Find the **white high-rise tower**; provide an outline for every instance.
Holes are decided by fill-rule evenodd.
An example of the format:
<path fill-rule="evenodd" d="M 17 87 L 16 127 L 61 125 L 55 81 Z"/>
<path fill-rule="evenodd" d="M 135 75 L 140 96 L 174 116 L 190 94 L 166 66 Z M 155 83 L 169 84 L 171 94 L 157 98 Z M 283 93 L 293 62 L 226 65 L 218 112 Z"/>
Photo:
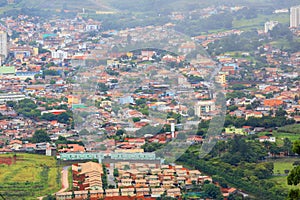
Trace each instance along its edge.
<path fill-rule="evenodd" d="M 300 25 L 300 5 L 298 6 L 291 7 L 290 12 L 290 27 L 294 27 L 292 28 L 299 27 Z"/>
<path fill-rule="evenodd" d="M 4 56 L 2 57 L 7 58 L 8 54 L 8 44 L 7 37 L 7 33 L 3 31 L 0 31 L 0 56 Z"/>

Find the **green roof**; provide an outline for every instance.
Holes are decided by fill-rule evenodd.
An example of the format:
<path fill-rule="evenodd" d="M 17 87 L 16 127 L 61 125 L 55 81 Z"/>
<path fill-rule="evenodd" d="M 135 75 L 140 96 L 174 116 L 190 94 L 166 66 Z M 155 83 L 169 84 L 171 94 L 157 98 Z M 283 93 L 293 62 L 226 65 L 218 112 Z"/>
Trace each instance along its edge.
<path fill-rule="evenodd" d="M 5 66 L 1 66 L 0 69 L 0 74 L 15 74 L 16 71 L 14 66 L 7 66 L 9 67 Z"/>
<path fill-rule="evenodd" d="M 72 104 L 72 109 L 84 108 L 88 108 L 83 104 Z"/>

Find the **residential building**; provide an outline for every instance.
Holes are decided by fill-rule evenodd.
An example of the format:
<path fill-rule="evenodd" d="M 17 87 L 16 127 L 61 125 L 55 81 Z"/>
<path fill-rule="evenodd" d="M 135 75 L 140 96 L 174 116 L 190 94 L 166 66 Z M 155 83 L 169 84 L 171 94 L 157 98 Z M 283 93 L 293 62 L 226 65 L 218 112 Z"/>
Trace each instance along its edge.
<path fill-rule="evenodd" d="M 265 33 L 268 33 L 269 31 L 273 30 L 274 27 L 278 25 L 278 21 L 269 21 L 264 24 L 264 29 Z"/>
<path fill-rule="evenodd" d="M 0 104 L 3 103 L 4 103 L 8 101 L 17 101 L 22 100 L 26 98 L 26 96 L 20 93 L 12 93 L 8 94 L 1 94 L 0 97 Z"/>
<path fill-rule="evenodd" d="M 60 50 L 54 50 L 56 51 L 51 51 L 51 54 L 52 58 L 61 59 L 62 60 L 67 58 L 68 57 L 68 53 L 64 51 Z"/>
<path fill-rule="evenodd" d="M 7 37 L 7 33 L 3 31 L 1 31 L 0 34 L 0 53 L 1 59 L 2 57 L 4 61 L 7 58 L 8 54 L 8 44 Z M 2 59 L 0 60 L 2 61 Z M 2 62 L 0 63 L 2 64 Z"/>
<path fill-rule="evenodd" d="M 216 82 L 225 85 L 223 84 L 227 84 L 226 75 L 227 74 L 221 74 L 217 76 L 216 77 Z"/>
<path fill-rule="evenodd" d="M 242 135 L 246 135 L 246 131 L 242 128 L 230 127 L 226 128 L 225 129 L 225 134 L 233 134 Z"/>
<path fill-rule="evenodd" d="M 264 136 L 262 136 L 258 138 L 259 142 L 276 142 L 276 138 L 274 137 Z"/>
<path fill-rule="evenodd" d="M 16 72 L 16 70 L 14 66 L 4 66 L 0 67 L 0 75 L 6 75 L 6 76 L 8 75 L 15 76 Z"/>
<path fill-rule="evenodd" d="M 300 23 L 300 5 L 292 7 L 290 9 L 290 27 L 292 28 L 299 27 Z"/>
<path fill-rule="evenodd" d="M 215 102 L 213 101 L 200 101 L 196 103 L 195 108 L 195 115 L 199 117 L 203 116 L 203 114 L 206 114 L 210 112 L 215 110 L 216 109 L 215 106 Z"/>

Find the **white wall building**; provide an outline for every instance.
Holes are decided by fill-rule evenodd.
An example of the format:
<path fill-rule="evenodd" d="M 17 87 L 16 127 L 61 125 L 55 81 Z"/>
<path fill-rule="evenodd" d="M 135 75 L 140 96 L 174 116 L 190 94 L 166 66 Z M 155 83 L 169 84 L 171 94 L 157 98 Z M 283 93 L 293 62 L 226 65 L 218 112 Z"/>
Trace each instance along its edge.
<path fill-rule="evenodd" d="M 300 5 L 292 7 L 291 6 L 290 13 L 290 27 L 299 27 L 300 25 Z"/>
<path fill-rule="evenodd" d="M 215 110 L 216 110 L 215 106 L 215 102 L 210 100 L 208 101 L 200 101 L 195 104 L 195 115 L 199 117 L 203 116 L 203 115 Z"/>
<path fill-rule="evenodd" d="M 59 59 L 61 59 L 62 60 L 67 58 L 68 57 L 68 53 L 64 51 L 60 50 L 54 50 L 56 51 L 51 51 L 51 54 L 52 58 Z"/>
<path fill-rule="evenodd" d="M 3 31 L 0 31 L 0 56 L 2 57 L 1 61 L 6 59 L 8 55 L 8 48 L 7 33 Z M 2 65 L 2 62 L 1 63 Z"/>
<path fill-rule="evenodd" d="M 274 27 L 278 25 L 278 21 L 269 21 L 265 23 L 264 28 L 264 32 L 267 33 L 272 30 L 273 30 Z"/>

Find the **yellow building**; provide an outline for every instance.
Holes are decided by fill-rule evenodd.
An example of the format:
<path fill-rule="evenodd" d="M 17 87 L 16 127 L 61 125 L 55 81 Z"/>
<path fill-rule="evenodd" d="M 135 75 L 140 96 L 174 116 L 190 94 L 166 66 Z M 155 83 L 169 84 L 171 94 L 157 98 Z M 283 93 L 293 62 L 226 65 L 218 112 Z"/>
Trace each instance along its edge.
<path fill-rule="evenodd" d="M 237 128 L 233 126 L 231 127 L 225 128 L 225 133 L 228 134 L 233 134 L 242 135 L 246 135 L 246 133 L 243 128 Z"/>
<path fill-rule="evenodd" d="M 216 76 L 216 82 L 224 85 L 227 84 L 226 75 L 227 74 L 218 74 L 220 75 Z"/>
<path fill-rule="evenodd" d="M 131 58 L 133 57 L 133 53 L 131 52 L 127 52 L 126 56 L 127 55 L 130 59 Z"/>
<path fill-rule="evenodd" d="M 108 66 L 117 65 L 121 63 L 117 60 L 114 60 L 110 59 L 108 61 L 107 59 L 107 64 Z"/>
<path fill-rule="evenodd" d="M 68 105 L 76 104 L 80 104 L 81 102 L 81 100 L 79 96 L 69 95 L 68 97 L 67 95 L 68 101 Z"/>
<path fill-rule="evenodd" d="M 40 53 L 39 52 L 38 48 L 33 48 L 33 55 L 36 56 Z"/>

